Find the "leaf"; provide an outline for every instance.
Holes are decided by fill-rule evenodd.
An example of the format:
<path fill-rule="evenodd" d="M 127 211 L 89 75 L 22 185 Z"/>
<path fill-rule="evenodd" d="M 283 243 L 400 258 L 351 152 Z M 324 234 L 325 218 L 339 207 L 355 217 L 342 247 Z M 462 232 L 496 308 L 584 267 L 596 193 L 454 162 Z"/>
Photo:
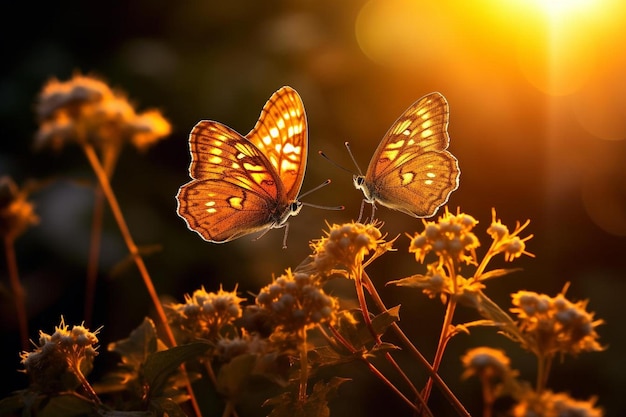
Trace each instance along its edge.
<path fill-rule="evenodd" d="M 515 341 L 524 345 L 524 335 L 521 333 L 514 320 L 482 291 L 477 291 L 479 303 L 478 310 L 481 315 L 494 322 L 493 324 L 499 327 L 502 332 L 508 337 Z"/>
<path fill-rule="evenodd" d="M 397 346 L 393 344 L 385 342 L 378 344 L 368 351 L 367 354 L 371 355 L 375 355 L 375 354 L 380 352 L 385 353 L 387 352 L 400 350 L 401 349 Z"/>
<path fill-rule="evenodd" d="M 372 327 L 376 335 L 380 336 L 384 334 L 387 329 L 394 323 L 399 321 L 399 314 L 400 304 L 379 314 L 372 319 Z M 359 330 L 358 339 L 361 343 L 361 347 L 369 343 L 375 341 L 370 330 L 364 323 L 363 325 Z"/>
<path fill-rule="evenodd" d="M 22 410 L 25 406 L 24 395 L 24 391 L 20 391 L 10 396 L 4 398 L 0 400 L 0 416 L 9 416 L 18 415 L 19 410 Z"/>
<path fill-rule="evenodd" d="M 175 401 L 170 398 L 164 397 L 159 397 L 153 399 L 150 403 L 152 410 L 156 411 L 156 416 L 181 417 L 187 417 L 187 415 L 182 409 Z"/>
<path fill-rule="evenodd" d="M 477 280 L 482 281 L 489 279 L 500 277 L 508 274 L 522 270 L 521 268 L 512 268 L 510 269 L 497 269 L 486 272 L 477 277 Z"/>
<path fill-rule="evenodd" d="M 269 413 L 268 417 L 330 417 L 330 410 L 328 406 L 328 400 L 334 397 L 339 386 L 350 379 L 335 377 L 328 382 L 320 381 L 315 384 L 310 395 L 302 401 L 298 400 L 296 393 L 283 393 L 264 402 L 263 406 L 274 406 L 273 410 Z"/>
<path fill-rule="evenodd" d="M 154 413 L 147 411 L 128 411 L 112 410 L 108 410 L 99 414 L 103 417 L 154 417 Z"/>
<path fill-rule="evenodd" d="M 90 415 L 94 413 L 95 405 L 94 403 L 73 393 L 50 396 L 46 398 L 45 405 L 40 409 L 36 410 L 35 414 L 39 417 L 66 417 Z"/>
<path fill-rule="evenodd" d="M 153 353 L 147 359 L 143 368 L 145 380 L 150 387 L 151 395 L 158 396 L 166 386 L 167 381 L 170 375 L 183 363 L 188 360 L 196 357 L 205 352 L 210 347 L 208 343 L 198 342 L 173 347 L 169 349 Z"/>
<path fill-rule="evenodd" d="M 128 338 L 108 344 L 108 350 L 119 354 L 123 363 L 132 367 L 133 369 L 138 370 L 146 361 L 149 356 L 157 351 L 158 345 L 156 328 L 153 321 L 146 317 L 140 326 L 131 332 Z"/>
<path fill-rule="evenodd" d="M 217 388 L 219 392 L 235 402 L 239 393 L 242 391 L 251 375 L 256 365 L 257 360 L 257 356 L 252 354 L 244 354 L 235 357 L 229 362 L 221 366 L 217 376 Z"/>
<path fill-rule="evenodd" d="M 423 288 L 424 284 L 430 282 L 430 278 L 424 275 L 418 274 L 396 280 L 389 281 L 384 285 L 391 285 L 411 287 L 419 288 Z"/>
<path fill-rule="evenodd" d="M 458 326 L 462 326 L 466 328 L 473 327 L 482 327 L 495 326 L 499 325 L 492 320 L 476 320 L 474 321 L 473 321 L 461 324 Z"/>

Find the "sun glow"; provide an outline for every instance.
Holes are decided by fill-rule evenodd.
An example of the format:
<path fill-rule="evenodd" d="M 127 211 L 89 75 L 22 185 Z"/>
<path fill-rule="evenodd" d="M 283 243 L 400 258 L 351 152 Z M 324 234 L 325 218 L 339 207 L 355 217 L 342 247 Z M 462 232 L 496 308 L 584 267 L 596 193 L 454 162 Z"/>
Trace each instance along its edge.
<path fill-rule="evenodd" d="M 534 0 L 529 3 L 533 3 L 537 8 L 541 9 L 550 16 L 563 16 L 572 13 L 587 12 L 591 11 L 594 7 L 599 7 L 599 4 L 604 2 L 597 0 Z"/>

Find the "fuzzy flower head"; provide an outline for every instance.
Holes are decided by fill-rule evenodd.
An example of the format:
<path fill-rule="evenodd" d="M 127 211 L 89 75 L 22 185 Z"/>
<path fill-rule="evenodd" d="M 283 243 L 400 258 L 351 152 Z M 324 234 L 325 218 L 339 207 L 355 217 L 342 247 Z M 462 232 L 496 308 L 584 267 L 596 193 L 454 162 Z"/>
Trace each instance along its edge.
<path fill-rule="evenodd" d="M 312 256 L 312 267 L 323 276 L 329 273 L 334 269 L 346 268 L 351 276 L 355 275 L 364 262 L 365 256 L 374 251 L 374 257 L 378 256 L 391 248 L 391 242 L 384 242 L 380 228 L 380 224 L 365 224 L 353 222 L 340 225 L 335 224 L 331 226 L 325 237 L 313 242 L 311 246 L 314 252 Z"/>
<path fill-rule="evenodd" d="M 185 303 L 179 304 L 172 304 L 168 306 L 170 318 L 170 321 L 180 329 L 184 333 L 193 339 L 198 338 L 210 339 L 218 336 L 222 328 L 242 316 L 242 308 L 240 304 L 244 299 L 237 296 L 236 289 L 230 292 L 222 290 L 221 285 L 218 292 L 207 292 L 203 287 L 195 292 L 191 295 L 185 295 Z"/>
<path fill-rule="evenodd" d="M 277 278 L 269 285 L 261 289 L 256 298 L 256 305 L 267 313 L 280 329 L 286 332 L 294 332 L 311 328 L 318 324 L 335 321 L 338 308 L 338 301 L 334 297 L 327 295 L 319 285 L 319 281 L 314 280 L 309 274 L 297 272 L 293 273 L 288 269 L 286 273 Z"/>
<path fill-rule="evenodd" d="M 481 244 L 472 230 L 478 222 L 472 216 L 462 213 L 452 214 L 446 208 L 445 212 L 439 218 L 437 222 L 429 221 L 424 221 L 424 231 L 411 237 L 409 252 L 414 253 L 418 262 L 423 262 L 427 254 L 432 252 L 441 259 L 450 259 L 456 264 L 463 262 L 470 264 L 475 263 L 476 256 L 475 249 Z"/>
<path fill-rule="evenodd" d="M 461 358 L 462 363 L 465 370 L 462 376 L 463 379 L 475 376 L 482 380 L 491 382 L 500 381 L 515 375 L 515 371 L 511 370 L 510 365 L 510 360 L 504 351 L 483 346 L 483 347 L 474 348 L 467 351 L 465 355 Z"/>
<path fill-rule="evenodd" d="M 520 291 L 512 295 L 512 302 L 515 307 L 510 310 L 518 316 L 518 325 L 525 337 L 525 343 L 527 348 L 539 356 L 544 357 L 558 353 L 575 355 L 583 351 L 599 351 L 603 349 L 598 342 L 599 336 L 595 329 L 598 325 L 603 324 L 602 320 L 594 320 L 594 314 L 586 311 L 587 301 L 581 301 L 574 303 L 566 299 L 564 293 L 559 294 L 555 297 L 528 291 Z"/>
<path fill-rule="evenodd" d="M 267 343 L 267 340 L 262 338 L 257 333 L 251 334 L 243 330 L 241 335 L 232 338 L 220 337 L 216 343 L 216 356 L 223 362 L 228 362 L 234 358 L 234 357 L 246 354 L 260 354 L 265 352 Z"/>
<path fill-rule="evenodd" d="M 62 318 L 59 326 L 55 326 L 55 332 L 51 335 L 40 331 L 40 336 L 34 350 L 30 352 L 24 352 L 20 354 L 22 364 L 34 384 L 46 392 L 56 391 L 62 388 L 63 381 L 67 381 L 68 372 L 77 376 L 86 374 L 91 371 L 94 359 L 97 354 L 97 347 L 98 339 L 96 335 L 99 330 L 93 332 L 81 325 L 69 327 Z"/>
<path fill-rule="evenodd" d="M 601 417 L 605 414 L 602 409 L 595 406 L 596 399 L 592 398 L 589 400 L 577 400 L 564 393 L 556 393 L 546 390 L 538 394 L 530 391 L 513 409 L 511 415 L 514 417 L 534 417 L 538 416 L 545 417 Z"/>
<path fill-rule="evenodd" d="M 23 233 L 29 227 L 38 223 L 39 219 L 35 213 L 33 205 L 27 200 L 28 194 L 25 190 L 20 190 L 10 177 L 0 177 L 0 235 L 5 238 L 14 239 Z"/>
<path fill-rule="evenodd" d="M 530 235 L 524 238 L 520 238 L 519 235 L 528 225 L 531 221 L 527 220 L 524 224 L 517 223 L 514 231 L 510 234 L 508 227 L 502 224 L 501 220 L 497 219 L 495 209 L 492 209 L 492 223 L 486 232 L 492 237 L 493 241 L 491 250 L 497 253 L 503 253 L 506 261 L 510 262 L 523 255 L 534 257 L 534 255 L 526 251 L 526 242 L 534 236 Z"/>
<path fill-rule="evenodd" d="M 106 83 L 94 77 L 75 75 L 71 80 L 64 82 L 52 79 L 44 86 L 38 98 L 36 112 L 40 127 L 36 135 L 36 147 L 50 146 L 59 149 L 68 142 L 89 143 L 104 152 L 118 151 L 124 143 L 128 142 L 143 150 L 169 134 L 172 129 L 169 124 L 157 110 L 150 110 L 144 113 L 138 113 L 123 93 L 112 90 Z"/>

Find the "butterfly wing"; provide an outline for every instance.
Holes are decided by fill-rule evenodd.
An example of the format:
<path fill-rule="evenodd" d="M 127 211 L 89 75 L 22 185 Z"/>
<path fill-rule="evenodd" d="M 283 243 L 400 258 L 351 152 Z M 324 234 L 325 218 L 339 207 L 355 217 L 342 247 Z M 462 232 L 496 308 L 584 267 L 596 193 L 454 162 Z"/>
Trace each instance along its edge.
<path fill-rule="evenodd" d="M 203 239 L 217 243 L 225 242 L 247 234 L 272 227 L 289 208 L 290 203 L 286 196 L 282 183 L 271 163 L 259 149 L 234 130 L 218 122 L 205 120 L 200 122 L 192 129 L 189 140 L 192 159 L 189 172 L 193 180 L 181 187 L 176 197 L 178 202 L 178 213 L 186 222 L 189 229 L 196 231 Z"/>
<path fill-rule="evenodd" d="M 308 145 L 307 121 L 303 103 L 298 93 L 290 87 L 285 86 L 274 93 L 264 106 L 258 121 L 254 127 L 246 136 L 267 158 L 274 168 L 284 187 L 287 200 L 295 200 L 300 190 L 303 181 L 307 159 Z"/>
<path fill-rule="evenodd" d="M 393 124 L 379 145 L 368 167 L 365 177 L 365 184 L 374 200 L 387 207 L 404 212 L 415 217 L 431 217 L 441 205 L 446 203 L 451 193 L 457 188 L 460 172 L 456 158 L 446 150 L 449 144 L 449 136 L 447 130 L 449 115 L 449 106 L 444 96 L 436 92 L 427 95 L 413 103 Z"/>

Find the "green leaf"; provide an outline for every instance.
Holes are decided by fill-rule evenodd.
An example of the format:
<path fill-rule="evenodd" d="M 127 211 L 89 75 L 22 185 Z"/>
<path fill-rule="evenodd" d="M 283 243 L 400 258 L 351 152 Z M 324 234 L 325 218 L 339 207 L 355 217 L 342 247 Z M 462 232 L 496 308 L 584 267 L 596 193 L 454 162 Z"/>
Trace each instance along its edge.
<path fill-rule="evenodd" d="M 524 345 L 524 335 L 521 333 L 514 320 L 482 291 L 478 291 L 478 299 L 479 301 L 478 310 L 481 315 L 486 318 L 493 321 L 493 324 L 499 327 L 502 333 L 513 340 Z"/>
<path fill-rule="evenodd" d="M 400 305 L 397 305 L 376 316 L 372 320 L 372 327 L 377 336 L 383 335 L 388 328 L 394 323 L 399 321 L 399 313 Z M 369 328 L 364 324 L 359 330 L 359 340 L 362 346 L 374 341 L 374 339 Z"/>
<path fill-rule="evenodd" d="M 417 274 L 408 277 L 396 280 L 389 281 L 384 285 L 391 285 L 411 287 L 419 288 L 423 288 L 425 283 L 429 283 L 431 278 L 421 274 Z"/>
<path fill-rule="evenodd" d="M 154 413 L 147 411 L 126 411 L 112 410 L 108 410 L 99 414 L 103 417 L 154 417 Z"/>
<path fill-rule="evenodd" d="M 245 387 L 257 363 L 257 356 L 253 354 L 244 354 L 235 357 L 229 362 L 221 366 L 217 376 L 217 390 L 231 400 L 236 402 L 238 395 Z"/>
<path fill-rule="evenodd" d="M 128 338 L 112 343 L 108 345 L 108 350 L 119 354 L 123 363 L 132 367 L 132 369 L 139 370 L 150 355 L 156 352 L 158 348 L 156 328 L 152 320 L 146 317 L 141 325 L 131 332 Z"/>
<path fill-rule="evenodd" d="M 95 404 L 88 400 L 73 393 L 67 393 L 69 394 L 64 394 L 47 397 L 47 401 L 45 401 L 45 405 L 34 413 L 39 417 L 61 417 L 86 416 L 95 414 Z"/>
<path fill-rule="evenodd" d="M 477 278 L 479 281 L 483 281 L 489 279 L 500 277 L 511 273 L 516 272 L 521 270 L 521 268 L 512 268 L 510 269 L 497 269 L 486 272 L 482 274 Z"/>
<path fill-rule="evenodd" d="M 293 393 L 283 393 L 264 402 L 263 406 L 275 406 L 267 417 L 330 417 L 330 410 L 328 406 L 328 401 L 334 397 L 339 386 L 349 380 L 343 378 L 335 377 L 328 382 L 320 381 L 316 383 L 308 397 L 301 401 L 297 398 L 297 394 Z"/>
<path fill-rule="evenodd" d="M 374 347 L 367 352 L 367 354 L 372 355 L 374 355 L 380 352 L 385 353 L 392 351 L 396 351 L 401 349 L 399 347 L 393 344 L 385 342 L 384 342 L 374 346 Z"/>
<path fill-rule="evenodd" d="M 170 398 L 163 397 L 154 398 L 150 403 L 152 408 L 155 411 L 157 416 L 180 417 L 188 417 L 179 405 L 175 401 Z"/>
<path fill-rule="evenodd" d="M 24 391 L 20 391 L 10 396 L 4 398 L 0 400 L 0 416 L 11 416 L 19 414 L 18 412 L 25 407 L 24 395 Z"/>
<path fill-rule="evenodd" d="M 181 364 L 190 359 L 195 358 L 206 351 L 211 346 L 207 343 L 199 342 L 195 342 L 189 344 L 173 347 L 169 349 L 153 353 L 147 358 L 143 369 L 145 379 L 150 387 L 152 396 L 158 396 L 166 386 L 169 377 Z"/>

